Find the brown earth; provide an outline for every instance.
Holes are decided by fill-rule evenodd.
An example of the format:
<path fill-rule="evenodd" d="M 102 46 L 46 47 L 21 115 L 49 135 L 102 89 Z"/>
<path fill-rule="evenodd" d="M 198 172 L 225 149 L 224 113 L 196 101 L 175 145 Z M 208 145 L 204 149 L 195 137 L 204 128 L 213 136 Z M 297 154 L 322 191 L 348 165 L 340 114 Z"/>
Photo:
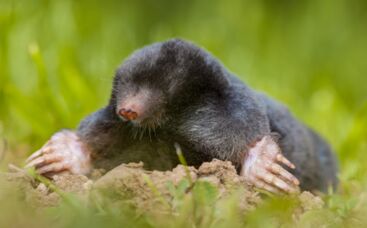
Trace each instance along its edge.
<path fill-rule="evenodd" d="M 54 176 L 53 181 L 38 181 L 26 172 L 21 169 L 11 166 L 10 172 L 7 175 L 7 179 L 12 182 L 17 184 L 23 191 L 27 201 L 38 207 L 48 207 L 58 205 L 61 199 L 65 198 L 65 194 L 73 193 L 86 202 L 109 199 L 111 203 L 129 202 L 138 209 L 151 211 L 161 207 L 174 207 L 175 193 L 177 189 L 183 188 L 183 195 L 190 195 L 195 185 L 201 182 L 209 183 L 218 190 L 218 199 L 222 199 L 226 197 L 230 197 L 233 192 L 240 191 L 241 195 L 238 206 L 245 211 L 252 210 L 263 201 L 262 194 L 246 184 L 243 178 L 237 174 L 233 166 L 228 162 L 217 160 L 204 163 L 197 169 L 193 167 L 187 167 L 179 165 L 171 171 L 151 171 L 143 170 L 143 163 L 135 163 L 123 164 L 104 174 L 96 169 L 90 178 L 82 175 L 76 175 L 66 174 Z M 295 212 L 295 216 L 309 210 L 322 208 L 324 204 L 320 197 L 315 196 L 308 192 L 303 192 L 296 197 L 300 203 Z"/>

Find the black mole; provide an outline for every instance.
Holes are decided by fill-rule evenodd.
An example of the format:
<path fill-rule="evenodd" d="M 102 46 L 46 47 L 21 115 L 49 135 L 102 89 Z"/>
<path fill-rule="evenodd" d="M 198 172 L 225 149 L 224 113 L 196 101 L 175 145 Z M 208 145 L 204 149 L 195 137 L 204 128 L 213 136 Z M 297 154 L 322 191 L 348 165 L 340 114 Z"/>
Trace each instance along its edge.
<path fill-rule="evenodd" d="M 326 191 L 329 186 L 337 187 L 337 162 L 327 143 L 316 133 L 295 119 L 284 106 L 263 94 L 251 89 L 229 72 L 213 57 L 207 52 L 191 43 L 178 39 L 163 42 L 152 44 L 134 52 L 117 70 L 114 80 L 111 98 L 107 106 L 92 114 L 83 120 L 76 132 L 62 131 L 54 135 L 50 141 L 28 159 L 28 167 L 35 166 L 41 174 L 52 174 L 67 170 L 76 173 L 88 173 L 91 167 L 110 169 L 124 162 L 144 161 L 146 169 L 167 170 L 178 164 L 174 143 L 179 144 L 189 165 L 197 166 L 214 158 L 231 161 L 242 175 L 257 187 L 276 192 L 282 190 L 291 193 L 300 182 L 301 189 Z M 296 169 L 289 169 L 279 163 L 287 166 Z"/>

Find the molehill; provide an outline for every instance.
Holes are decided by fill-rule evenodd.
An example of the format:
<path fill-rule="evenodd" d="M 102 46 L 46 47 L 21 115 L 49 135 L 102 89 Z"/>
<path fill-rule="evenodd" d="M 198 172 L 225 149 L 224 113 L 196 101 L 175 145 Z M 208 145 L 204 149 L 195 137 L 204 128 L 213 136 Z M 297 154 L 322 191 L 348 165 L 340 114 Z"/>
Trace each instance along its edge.
<path fill-rule="evenodd" d="M 180 188 L 185 196 L 190 195 L 195 186 L 202 182 L 216 188 L 218 192 L 218 200 L 229 197 L 235 192 L 240 192 L 241 196 L 237 206 L 245 213 L 254 209 L 263 202 L 264 194 L 260 193 L 246 183 L 242 177 L 238 175 L 234 167 L 229 161 L 222 161 L 214 159 L 212 162 L 205 162 L 198 169 L 181 165 L 179 165 L 171 171 L 148 171 L 143 169 L 143 163 L 135 163 L 123 164 L 106 173 L 101 170 L 95 170 L 90 177 L 79 175 L 64 174 L 55 176 L 53 180 L 48 182 L 40 181 L 23 170 L 10 165 L 9 171 L 6 175 L 7 180 L 19 187 L 24 195 L 24 199 L 36 207 L 50 207 L 57 206 L 66 195 L 70 193 L 75 195 L 84 202 L 89 203 L 94 202 L 99 199 L 110 200 L 109 202 L 130 204 L 139 210 L 150 211 L 160 209 L 175 208 L 175 201 L 174 190 Z M 305 191 L 296 196 L 299 203 L 295 211 L 296 216 L 309 210 L 322 208 L 324 204 L 321 198 Z"/>

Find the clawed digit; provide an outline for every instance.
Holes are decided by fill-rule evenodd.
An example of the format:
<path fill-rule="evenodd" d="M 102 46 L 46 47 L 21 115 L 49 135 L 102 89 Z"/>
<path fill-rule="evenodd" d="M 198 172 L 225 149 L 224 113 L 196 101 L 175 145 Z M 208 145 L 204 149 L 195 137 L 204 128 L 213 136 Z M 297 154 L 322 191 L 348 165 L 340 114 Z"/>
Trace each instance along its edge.
<path fill-rule="evenodd" d="M 53 163 L 49 165 L 44 166 L 38 169 L 37 172 L 42 175 L 43 174 L 49 173 L 52 172 L 59 172 L 64 171 L 69 169 L 70 167 L 69 165 L 63 162 L 59 162 L 57 163 Z"/>
<path fill-rule="evenodd" d="M 287 159 L 280 153 L 279 152 L 276 156 L 276 160 L 284 164 L 290 168 L 293 169 L 295 169 L 295 165 L 292 163 Z"/>
<path fill-rule="evenodd" d="M 62 158 L 60 155 L 56 154 L 45 154 L 39 157 L 37 157 L 33 160 L 29 160 L 31 161 L 24 167 L 27 168 L 36 167 L 40 167 L 46 165 L 50 163 L 57 162 L 63 159 Z"/>
<path fill-rule="evenodd" d="M 279 165 L 275 163 L 272 163 L 270 167 L 270 171 L 275 174 L 280 176 L 286 181 L 293 183 L 295 185 L 299 185 L 299 181 L 290 173 L 282 167 Z"/>

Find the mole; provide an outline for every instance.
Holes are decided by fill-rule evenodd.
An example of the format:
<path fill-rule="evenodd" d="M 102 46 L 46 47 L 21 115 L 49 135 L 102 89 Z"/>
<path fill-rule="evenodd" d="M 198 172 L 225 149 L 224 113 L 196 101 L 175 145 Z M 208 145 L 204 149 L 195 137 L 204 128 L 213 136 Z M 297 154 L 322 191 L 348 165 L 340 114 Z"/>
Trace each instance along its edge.
<path fill-rule="evenodd" d="M 197 166 L 215 158 L 232 162 L 239 174 L 244 176 L 247 182 L 258 188 L 275 193 L 292 193 L 300 190 L 314 190 L 326 192 L 330 187 L 336 189 L 338 182 L 337 177 L 338 167 L 336 158 L 330 147 L 324 139 L 294 117 L 285 106 L 262 93 L 252 89 L 231 73 L 215 58 L 208 52 L 192 43 L 181 39 L 171 39 L 143 47 L 130 55 L 116 71 L 113 82 L 111 96 L 107 105 L 84 119 L 76 130 L 62 130 L 54 134 L 46 144 L 27 159 L 26 168 L 34 167 L 39 174 L 51 177 L 55 174 L 66 172 L 77 174 L 89 174 L 94 167 L 109 170 L 123 163 L 143 161 L 146 169 L 155 170 L 168 170 L 180 163 L 175 150 L 178 144 L 189 166 Z"/>

